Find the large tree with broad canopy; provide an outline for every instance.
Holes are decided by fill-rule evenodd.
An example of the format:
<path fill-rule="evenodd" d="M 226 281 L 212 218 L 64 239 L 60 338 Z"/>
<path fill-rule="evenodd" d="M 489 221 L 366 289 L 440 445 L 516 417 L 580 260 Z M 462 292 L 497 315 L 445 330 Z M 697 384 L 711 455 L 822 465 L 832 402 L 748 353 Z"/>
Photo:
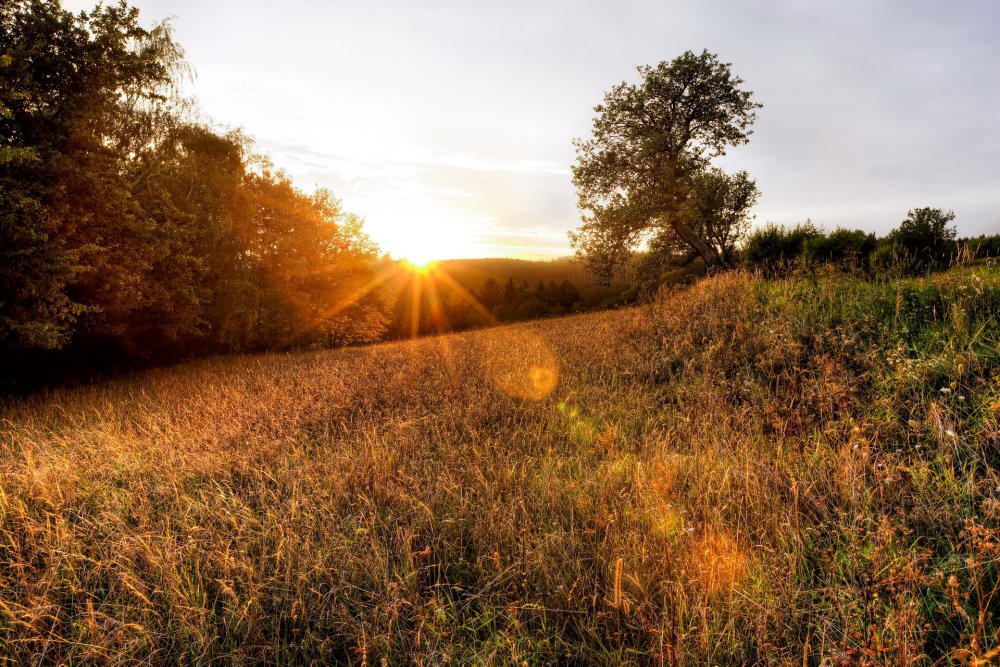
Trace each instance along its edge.
<path fill-rule="evenodd" d="M 584 215 L 582 226 L 569 236 L 578 254 L 600 278 L 606 279 L 645 241 L 662 248 L 682 244 L 701 257 L 710 273 L 723 267 L 758 195 L 755 184 L 744 171 L 731 176 L 711 167 L 711 159 L 724 155 L 727 148 L 748 142 L 759 104 L 752 100 L 752 92 L 742 89 L 743 80 L 731 72 L 730 65 L 707 51 L 698 54 L 688 51 L 671 61 L 637 68 L 642 78 L 638 84 L 623 82 L 610 90 L 596 110 L 591 139 L 574 141 L 578 156 L 573 168 L 573 180 Z"/>

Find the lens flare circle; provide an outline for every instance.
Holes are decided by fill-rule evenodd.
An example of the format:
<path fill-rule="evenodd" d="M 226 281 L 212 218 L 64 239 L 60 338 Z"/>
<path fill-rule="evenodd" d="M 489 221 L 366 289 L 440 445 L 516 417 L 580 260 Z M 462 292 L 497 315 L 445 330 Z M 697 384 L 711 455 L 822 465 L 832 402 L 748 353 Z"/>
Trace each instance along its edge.
<path fill-rule="evenodd" d="M 485 372 L 507 395 L 516 398 L 539 401 L 549 396 L 556 387 L 559 379 L 559 360 L 545 339 L 529 330 L 518 328 L 504 328 L 487 332 L 482 351 L 482 365 Z"/>

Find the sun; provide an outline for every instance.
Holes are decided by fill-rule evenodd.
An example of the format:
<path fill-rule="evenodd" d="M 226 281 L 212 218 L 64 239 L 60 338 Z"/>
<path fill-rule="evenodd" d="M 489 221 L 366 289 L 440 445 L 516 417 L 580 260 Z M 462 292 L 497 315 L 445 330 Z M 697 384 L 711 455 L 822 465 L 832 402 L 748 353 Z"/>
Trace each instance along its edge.
<path fill-rule="evenodd" d="M 417 215 L 405 216 L 401 214 L 381 220 L 377 226 L 373 225 L 370 235 L 384 251 L 414 267 L 425 267 L 437 261 L 475 256 L 482 253 L 470 239 L 469 225 L 443 215 L 432 217 L 424 217 Z"/>
<path fill-rule="evenodd" d="M 419 242 L 410 243 L 405 252 L 401 253 L 404 262 L 411 267 L 415 269 L 424 270 L 428 269 L 432 264 L 441 259 L 440 248 L 423 240 Z"/>
<path fill-rule="evenodd" d="M 412 271 L 418 273 L 428 273 L 439 260 L 433 259 L 424 259 L 415 257 L 412 255 L 402 259 L 404 265 Z"/>
<path fill-rule="evenodd" d="M 448 249 L 442 242 L 442 235 L 428 230 L 421 234 L 415 234 L 407 230 L 411 233 L 395 233 L 391 244 L 396 250 L 393 254 L 411 268 L 425 270 L 432 264 L 447 255 Z"/>

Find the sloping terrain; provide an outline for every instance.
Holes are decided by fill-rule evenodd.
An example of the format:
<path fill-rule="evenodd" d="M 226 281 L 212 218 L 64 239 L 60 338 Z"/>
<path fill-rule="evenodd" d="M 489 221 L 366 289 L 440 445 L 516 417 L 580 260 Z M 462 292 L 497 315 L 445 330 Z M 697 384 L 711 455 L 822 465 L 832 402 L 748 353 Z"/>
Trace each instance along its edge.
<path fill-rule="evenodd" d="M 1000 409 L 1000 276 L 981 270 L 878 285 L 840 277 L 766 281 L 736 274 L 713 278 L 647 306 L 406 342 L 321 352 L 214 359 L 9 403 L 0 420 L 0 663 L 199 663 L 510 664 L 820 664 L 969 664 L 997 655 L 1000 482 L 996 470 Z"/>

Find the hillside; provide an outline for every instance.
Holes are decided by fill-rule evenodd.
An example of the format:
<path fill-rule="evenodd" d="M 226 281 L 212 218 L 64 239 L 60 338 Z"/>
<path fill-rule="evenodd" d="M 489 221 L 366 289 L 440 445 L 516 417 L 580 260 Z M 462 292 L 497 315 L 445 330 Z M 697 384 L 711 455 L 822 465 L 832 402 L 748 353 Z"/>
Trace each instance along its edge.
<path fill-rule="evenodd" d="M 415 340 L 330 351 L 220 358 L 149 372 L 82 389 L 53 391 L 4 406 L 0 427 L 0 664 L 147 661 L 178 663 L 529 664 L 973 664 L 999 654 L 1000 479 L 995 468 L 1000 431 L 1000 273 L 986 269 L 880 284 L 836 276 L 768 281 L 731 273 L 664 296 L 649 306 Z"/>

